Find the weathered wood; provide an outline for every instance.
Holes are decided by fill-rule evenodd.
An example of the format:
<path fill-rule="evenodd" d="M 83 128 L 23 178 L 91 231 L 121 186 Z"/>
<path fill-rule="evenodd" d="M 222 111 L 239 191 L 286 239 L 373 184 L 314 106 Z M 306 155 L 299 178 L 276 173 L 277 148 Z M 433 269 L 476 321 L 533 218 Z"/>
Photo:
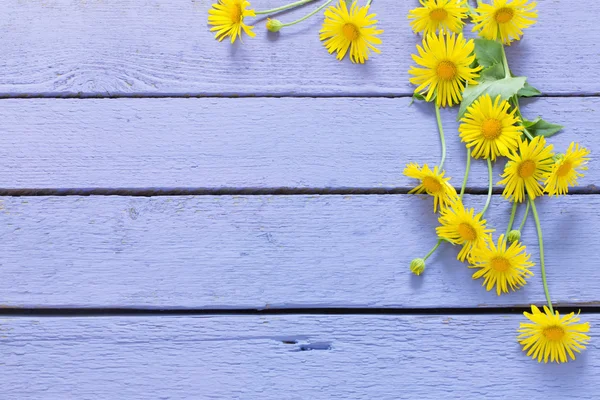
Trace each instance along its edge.
<path fill-rule="evenodd" d="M 328 54 L 317 36 L 323 19 L 316 17 L 298 26 L 287 28 L 278 35 L 268 34 L 262 19 L 256 29 L 257 37 L 232 46 L 215 41 L 207 25 L 207 11 L 213 1 L 131 0 L 29 0 L 4 0 L 0 22 L 2 57 L 0 61 L 0 96 L 35 95 L 61 96 L 66 95 L 106 96 L 111 95 L 277 95 L 404 95 L 412 92 L 407 73 L 411 60 L 410 56 L 420 39 L 412 33 L 406 16 L 409 9 L 418 5 L 417 1 L 378 0 L 372 7 L 385 31 L 382 37 L 381 54 L 374 56 L 367 65 L 353 65 L 347 60 L 340 62 Z M 572 0 L 538 1 L 539 23 L 526 31 L 525 39 L 509 48 L 509 58 L 515 74 L 529 76 L 531 83 L 547 93 L 594 94 L 600 92 L 600 82 L 596 78 L 600 65 L 598 49 L 600 2 L 593 0 L 579 0 L 575 7 Z M 258 9 L 267 9 L 286 3 L 280 0 L 258 0 L 251 3 Z M 310 5 L 280 18 L 290 22 L 317 6 Z"/>
<path fill-rule="evenodd" d="M 593 399 L 600 390 L 600 358 L 597 346 L 593 345 L 574 362 L 561 365 L 544 365 L 527 358 L 516 341 L 516 330 L 525 317 L 518 315 L 460 316 L 346 316 L 268 316 L 60 318 L 4 318 L 1 322 L 3 397 L 17 399 L 34 398 L 125 399 L 261 399 L 270 400 L 293 399 L 438 399 L 525 398 L 538 400 L 550 398 Z M 600 323 L 599 315 L 581 315 L 595 327 Z"/>
<path fill-rule="evenodd" d="M 330 98 L 326 99 L 148 99 L 54 100 L 50 99 L 4 100 L 0 109 L 0 188 L 174 188 L 178 187 L 215 189 L 232 188 L 385 188 L 412 187 L 416 183 L 402 175 L 405 164 L 411 161 L 434 164 L 439 163 L 440 147 L 434 113 L 430 104 L 415 104 L 409 108 L 409 99 Z M 550 139 L 559 151 L 564 151 L 570 141 L 578 140 L 595 154 L 600 152 L 600 139 L 596 128 L 600 123 L 600 98 L 545 98 L 534 100 L 524 107 L 525 114 L 532 118 L 541 114 L 551 121 L 566 125 L 566 131 Z M 443 112 L 448 146 L 447 170 L 457 187 L 462 183 L 466 152 L 457 135 L 456 110 Z M 469 181 L 469 187 L 487 188 L 487 172 L 484 162 L 475 162 Z M 599 158 L 592 157 L 589 176 L 580 181 L 583 185 L 598 184 Z M 503 166 L 499 161 L 495 174 L 496 183 Z"/>
<path fill-rule="evenodd" d="M 411 259 L 424 256 L 435 242 L 434 231 L 436 222 L 431 200 L 409 195 L 369 196 L 217 196 L 133 198 L 125 197 L 4 197 L 0 214 L 0 291 L 3 305 L 11 307 L 121 307 L 166 308 L 412 307 L 482 307 L 520 305 L 545 301 L 538 267 L 533 268 L 536 275 L 521 291 L 499 297 L 493 292 L 486 292 L 479 281 L 471 280 L 472 270 L 454 260 L 459 250 L 447 245 L 430 259 L 424 276 L 417 277 L 408 272 Z M 600 223 L 600 196 L 586 195 L 543 200 L 539 207 L 543 222 L 550 289 L 554 300 L 563 304 L 597 304 L 600 280 L 585 278 L 597 275 L 596 253 L 599 244 L 597 230 Z M 510 205 L 495 195 L 489 215 L 491 223 L 501 232 L 506 228 Z M 523 238 L 537 262 L 537 242 L 531 219 Z M 465 203 L 480 209 L 486 196 L 468 196 Z"/>

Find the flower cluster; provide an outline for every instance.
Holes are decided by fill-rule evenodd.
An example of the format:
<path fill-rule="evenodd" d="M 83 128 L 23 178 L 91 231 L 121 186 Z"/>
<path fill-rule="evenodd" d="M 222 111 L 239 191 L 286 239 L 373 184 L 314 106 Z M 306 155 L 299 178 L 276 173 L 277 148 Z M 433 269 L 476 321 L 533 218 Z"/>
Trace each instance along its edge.
<path fill-rule="evenodd" d="M 347 54 L 353 63 L 365 63 L 372 52 L 377 53 L 381 52 L 376 46 L 382 43 L 379 37 L 384 31 L 377 28 L 376 14 L 369 13 L 371 0 L 367 0 L 365 6 L 359 6 L 357 0 L 348 1 L 344 0 L 338 0 L 337 5 L 330 5 L 334 0 L 327 0 L 317 8 L 301 18 L 285 24 L 279 20 L 268 18 L 266 24 L 267 31 L 278 32 L 284 28 L 302 22 L 325 9 L 324 14 L 324 22 L 318 36 L 330 54 L 336 53 L 338 60 L 342 60 Z M 211 31 L 215 32 L 215 38 L 221 41 L 229 36 L 231 43 L 242 37 L 242 32 L 251 37 L 255 37 L 254 26 L 246 24 L 246 19 L 260 15 L 271 15 L 296 8 L 315 0 L 301 0 L 269 10 L 259 11 L 252 9 L 249 0 L 218 0 L 209 11 L 208 22 L 212 27 Z"/>
<path fill-rule="evenodd" d="M 533 275 L 531 257 L 521 239 L 521 232 L 531 209 L 537 228 L 542 280 L 548 304 L 542 313 L 535 305 L 531 306 L 532 313 L 523 313 L 529 322 L 520 324 L 518 339 L 527 355 L 539 361 L 562 363 L 575 358 L 574 352 L 582 351 L 589 340 L 589 323 L 583 323 L 572 313 L 562 317 L 553 309 L 546 281 L 542 233 L 535 201 L 538 197 L 564 195 L 575 185 L 586 169 L 590 151 L 574 142 L 564 152 L 558 155 L 546 140 L 563 128 L 539 118 L 528 120 L 521 114 L 519 98 L 538 96 L 540 92 L 528 84 L 525 77 L 514 77 L 510 70 L 504 47 L 521 38 L 524 29 L 534 24 L 537 18 L 536 3 L 528 0 L 491 0 L 490 5 L 479 1 L 476 9 L 471 8 L 466 0 L 420 0 L 421 6 L 409 12 L 408 18 L 414 31 L 423 34 L 422 44 L 412 56 L 416 66 L 409 68 L 410 82 L 416 85 L 414 98 L 434 103 L 442 145 L 442 157 L 439 165 L 433 167 L 411 163 L 404 170 L 405 175 L 419 181 L 411 193 L 426 193 L 434 198 L 433 210 L 439 213 L 436 245 L 425 257 L 412 260 L 411 271 L 418 275 L 424 273 L 426 261 L 443 242 L 461 247 L 456 258 L 474 270 L 473 279 L 481 279 L 486 291 L 494 290 L 499 296 L 520 289 Z M 439 107 L 450 107 L 458 104 L 459 137 L 465 144 L 468 155 L 465 175 L 460 193 L 454 189 L 444 171 L 445 143 Z M 503 197 L 513 204 L 507 230 L 495 240 L 484 215 L 491 204 L 493 183 L 492 162 L 507 160 L 499 184 L 504 186 Z M 463 199 L 472 158 L 486 160 L 488 167 L 489 187 L 486 203 L 481 213 L 465 206 Z M 474 40 L 464 39 L 462 31 L 469 16 L 474 24 L 473 29 L 481 37 Z M 526 202 L 527 206 L 519 229 L 512 229 L 518 205 Z"/>

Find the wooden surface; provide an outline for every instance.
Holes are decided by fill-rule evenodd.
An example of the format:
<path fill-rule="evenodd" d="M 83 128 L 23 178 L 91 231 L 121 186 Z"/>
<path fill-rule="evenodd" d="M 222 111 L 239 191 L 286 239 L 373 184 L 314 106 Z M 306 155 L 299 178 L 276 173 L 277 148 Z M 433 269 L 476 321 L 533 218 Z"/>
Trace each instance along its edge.
<path fill-rule="evenodd" d="M 46 188 L 65 189 L 121 188 L 255 189 L 293 188 L 314 189 L 388 189 L 413 187 L 416 182 L 401 174 L 407 162 L 439 163 L 440 145 L 432 104 L 416 104 L 409 108 L 409 99 L 354 98 L 302 99 L 262 99 L 62 99 L 3 100 L 0 114 L 0 163 L 0 189 Z M 557 150 L 565 152 L 571 140 L 579 140 L 596 153 L 600 153 L 600 136 L 596 133 L 600 122 L 600 98 L 542 98 L 527 102 L 523 112 L 532 119 L 539 115 L 566 126 L 563 133 L 551 139 Z M 448 138 L 447 170 L 457 187 L 462 183 L 466 153 L 457 133 L 456 110 L 444 110 L 444 123 Z M 485 162 L 474 162 L 468 185 L 473 188 L 487 188 L 488 182 Z M 583 186 L 599 185 L 598 176 L 593 174 L 580 181 Z M 591 171 L 600 170 L 600 162 L 594 156 L 590 164 Z M 494 184 L 498 180 L 504 164 L 497 163 Z"/>
<path fill-rule="evenodd" d="M 332 95 L 405 95 L 414 91 L 408 80 L 410 55 L 420 38 L 412 34 L 406 15 L 418 2 L 414 1 L 378 0 L 372 7 L 383 30 L 381 52 L 364 66 L 338 61 L 328 55 L 318 38 L 322 18 L 314 18 L 303 24 L 284 29 L 278 34 L 267 34 L 263 18 L 256 29 L 257 37 L 232 46 L 216 42 L 208 31 L 207 12 L 213 0 L 80 0 L 4 0 L 0 23 L 0 47 L 3 51 L 0 79 L 0 96 L 23 96 L 192 95 L 230 96 L 241 95 L 327 96 Z M 594 0 L 560 0 L 538 1 L 539 23 L 527 30 L 524 40 L 508 49 L 511 66 L 516 74 L 530 77 L 531 84 L 550 94 L 599 94 L 600 84 L 596 76 L 600 66 L 597 17 L 598 3 Z M 252 3 L 256 9 L 268 9 L 288 3 L 280 0 L 257 0 Z M 279 18 L 290 21 L 313 9 L 315 5 L 308 6 Z"/>
<path fill-rule="evenodd" d="M 10 237 L 10 241 L 0 241 L 1 269 L 0 291 L 4 305 L 23 307 L 100 307 L 217 309 L 222 308 L 367 307 L 404 308 L 527 306 L 532 302 L 542 303 L 544 299 L 538 265 L 530 284 L 518 292 L 500 297 L 483 289 L 481 280 L 472 281 L 472 270 L 455 260 L 459 250 L 448 245 L 431 259 L 424 277 L 413 276 L 408 269 L 411 259 L 425 255 L 435 242 L 434 229 L 437 225 L 431 200 L 407 195 L 337 196 L 260 196 L 92 197 L 1 197 L 3 223 L 0 227 L 0 237 Z M 597 265 L 588 261 L 596 255 L 597 228 L 600 224 L 600 198 L 596 196 L 568 196 L 557 199 L 543 199 L 539 207 L 544 223 L 550 285 L 554 299 L 557 303 L 583 306 L 598 305 L 600 280 L 584 278 L 596 275 Z M 491 224 L 505 230 L 511 205 L 495 195 L 489 216 Z M 523 239 L 537 261 L 536 238 L 531 220 Z M 486 196 L 467 196 L 465 203 L 481 210 Z"/>
<path fill-rule="evenodd" d="M 180 398 L 294 400 L 307 399 L 457 399 L 504 398 L 512 392 L 529 399 L 541 400 L 551 398 L 594 399 L 600 388 L 600 361 L 596 348 L 589 351 L 568 366 L 540 365 L 524 357 L 515 339 L 517 327 L 524 317 L 512 315 L 466 316 L 235 316 L 205 317 L 17 318 L 1 319 L 3 359 L 0 367 L 3 377 L 3 395 L 10 398 L 57 398 L 100 399 L 176 399 Z M 40 374 L 39 365 L 53 366 Z M 599 324 L 598 316 L 592 316 L 591 323 Z"/>
<path fill-rule="evenodd" d="M 408 82 L 410 55 L 420 38 L 412 33 L 405 15 L 418 1 L 375 0 L 372 7 L 383 30 L 381 52 L 363 66 L 334 60 L 318 40 L 319 17 L 275 35 L 266 33 L 261 20 L 256 37 L 233 46 L 215 41 L 205 22 L 210 0 L 5 0 L 0 13 L 0 347 L 1 399 L 370 399 L 595 398 L 599 388 L 598 314 L 600 299 L 597 259 L 600 196 L 599 127 L 600 3 L 593 0 L 547 0 L 538 2 L 540 22 L 526 32 L 524 40 L 507 49 L 511 67 L 547 96 L 524 102 L 524 114 L 565 125 L 565 130 L 550 140 L 560 152 L 575 140 L 592 150 L 589 173 L 569 196 L 540 200 L 551 294 L 560 307 L 583 308 L 582 319 L 591 322 L 592 345 L 575 361 L 562 366 L 537 364 L 522 353 L 514 337 L 523 318 L 515 307 L 544 302 L 539 270 L 522 291 L 501 297 L 485 291 L 466 266 L 455 261 L 457 249 L 446 246 L 429 260 L 424 276 L 414 277 L 407 270 L 411 259 L 425 254 L 434 243 L 435 218 L 429 198 L 405 194 L 415 183 L 401 175 L 406 162 L 438 163 L 440 147 L 431 104 L 408 105 L 413 88 Z M 442 110 L 448 145 L 447 169 L 457 187 L 462 179 L 465 151 L 457 136 L 456 110 Z M 487 185 L 485 164 L 474 162 L 465 202 L 480 210 Z M 499 232 L 505 230 L 510 206 L 496 195 L 488 217 Z M 530 219 L 522 237 L 537 264 L 536 239 Z M 257 10 L 282 5 L 281 0 L 254 0 Z M 289 22 L 316 6 L 310 5 L 279 18 Z M 500 163 L 493 179 L 499 182 Z"/>

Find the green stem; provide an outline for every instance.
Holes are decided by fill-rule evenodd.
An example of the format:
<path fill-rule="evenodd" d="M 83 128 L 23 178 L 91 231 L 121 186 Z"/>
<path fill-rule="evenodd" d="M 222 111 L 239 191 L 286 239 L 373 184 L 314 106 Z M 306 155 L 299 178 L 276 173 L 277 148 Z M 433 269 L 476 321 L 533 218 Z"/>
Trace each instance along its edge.
<path fill-rule="evenodd" d="M 288 23 L 282 24 L 282 27 L 286 27 L 294 25 L 303 21 L 311 17 L 329 5 L 333 0 L 328 0 L 322 5 L 310 13 L 299 19 L 295 21 Z"/>
<path fill-rule="evenodd" d="M 529 203 L 531 207 L 535 221 L 538 236 L 540 255 L 541 272 L 542 276 L 543 285 L 547 302 L 550 310 L 553 314 L 553 309 L 552 304 L 549 293 L 547 282 L 545 267 L 544 254 L 544 250 L 542 232 L 538 213 L 535 205 L 535 201 L 531 198 L 529 198 Z"/>
<path fill-rule="evenodd" d="M 506 232 L 506 236 L 508 236 L 508 234 L 512 229 L 516 213 L 517 207 L 517 202 L 513 200 L 513 204 L 507 230 Z"/>
<path fill-rule="evenodd" d="M 425 261 L 438 249 L 441 244 L 443 240 L 439 238 L 436 244 L 423 259 Z"/>
<path fill-rule="evenodd" d="M 522 231 L 526 221 L 527 220 L 530 209 L 530 204 L 528 201 L 525 213 L 522 221 L 519 228 L 519 231 Z"/>
<path fill-rule="evenodd" d="M 370 6 L 370 4 L 371 4 L 373 0 L 368 0 L 366 4 L 366 6 Z"/>
<path fill-rule="evenodd" d="M 464 176 L 462 186 L 460 192 L 460 200 L 462 200 L 464 196 L 465 191 L 468 180 L 469 172 L 470 174 L 471 158 L 471 149 L 467 147 L 467 162 Z"/>
<path fill-rule="evenodd" d="M 271 14 L 286 10 L 300 6 L 315 0 L 300 0 L 286 5 L 271 9 L 262 11 L 255 11 L 255 14 L 258 15 Z"/>
<path fill-rule="evenodd" d="M 440 108 L 437 102 L 435 104 L 435 108 L 436 116 L 438 127 L 440 138 L 442 149 L 442 153 L 441 160 L 439 164 L 439 169 L 442 170 L 445 162 L 446 154 L 446 146 L 443 128 L 441 119 Z"/>
<path fill-rule="evenodd" d="M 484 216 L 488 209 L 491 202 L 493 186 L 493 180 L 492 165 L 491 160 L 489 157 L 487 160 L 488 167 L 489 185 L 488 194 L 487 198 L 486 203 L 481 213 L 482 217 Z"/>
<path fill-rule="evenodd" d="M 504 45 L 500 42 L 502 48 L 502 52 L 503 64 L 505 72 L 505 78 L 509 78 L 511 75 L 505 50 Z"/>

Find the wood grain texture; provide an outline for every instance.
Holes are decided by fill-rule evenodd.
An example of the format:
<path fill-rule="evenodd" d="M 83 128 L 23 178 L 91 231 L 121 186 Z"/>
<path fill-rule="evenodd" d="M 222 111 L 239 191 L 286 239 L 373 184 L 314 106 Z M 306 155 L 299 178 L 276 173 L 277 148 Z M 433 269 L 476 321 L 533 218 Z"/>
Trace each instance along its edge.
<path fill-rule="evenodd" d="M 49 99 L 3 100 L 0 115 L 0 188 L 203 188 L 212 189 L 235 188 L 307 188 L 328 189 L 351 188 L 412 188 L 415 183 L 402 175 L 405 164 L 411 162 L 435 164 L 439 162 L 440 148 L 434 113 L 430 104 L 415 104 L 409 108 L 409 99 L 343 98 L 315 99 L 145 99 L 55 100 Z M 600 141 L 596 128 L 600 123 L 600 98 L 542 98 L 524 105 L 524 113 L 532 119 L 538 115 L 566 126 L 565 131 L 551 139 L 558 151 L 565 151 L 569 143 L 575 140 L 590 148 L 593 154 L 600 153 Z M 457 135 L 456 110 L 443 110 L 448 146 L 447 170 L 456 187 L 461 185 L 467 151 Z M 474 162 L 468 186 L 475 188 L 487 188 L 487 172 L 484 162 Z M 583 185 L 598 185 L 599 160 L 593 156 L 589 176 L 579 181 Z M 495 171 L 495 182 L 499 181 L 504 162 L 498 162 Z"/>
<path fill-rule="evenodd" d="M 32 399 L 42 398 L 113 399 L 263 399 L 267 400 L 334 399 L 469 399 L 518 397 L 539 400 L 551 398 L 594 399 L 600 388 L 600 357 L 594 328 L 592 346 L 575 361 L 564 365 L 540 364 L 526 357 L 515 339 L 517 326 L 526 319 L 518 315 L 468 316 L 268 316 L 187 317 L 37 318 L 5 318 L 1 320 L 3 359 L 0 368 L 3 378 L 3 395 L 7 398 Z M 581 315 L 595 327 L 600 323 L 599 315 Z"/>
<path fill-rule="evenodd" d="M 203 308 L 378 307 L 484 307 L 522 305 L 544 301 L 538 266 L 533 269 L 536 275 L 521 291 L 499 297 L 493 292 L 486 292 L 479 281 L 471 280 L 472 271 L 455 259 L 459 249 L 446 245 L 430 259 L 424 276 L 417 277 L 408 272 L 411 259 L 424 256 L 435 242 L 434 231 L 436 222 L 430 198 L 406 195 L 380 196 L 218 196 L 133 198 L 123 197 L 4 197 L 0 214 L 0 290 L 3 307 L 88 307 Z M 542 200 L 539 207 L 545 235 L 548 273 L 552 298 L 560 304 L 597 305 L 600 281 L 586 278 L 597 275 L 596 253 L 599 243 L 597 227 L 600 223 L 600 196 L 586 195 Z M 510 205 L 496 196 L 489 214 L 490 223 L 501 231 L 506 229 Z M 522 238 L 537 262 L 537 242 L 531 219 Z M 468 196 L 465 204 L 481 209 L 486 196 Z"/>
<path fill-rule="evenodd" d="M 340 62 L 328 54 L 317 37 L 323 18 L 316 17 L 298 26 L 287 28 L 279 34 L 267 34 L 264 18 L 258 24 L 256 37 L 234 45 L 215 41 L 207 25 L 207 13 L 212 0 L 177 1 L 167 0 L 4 0 L 0 23 L 0 48 L 4 49 L 0 67 L 0 96 L 40 95 L 56 96 L 73 95 L 100 96 L 129 95 L 285 95 L 405 95 L 412 92 L 407 73 L 411 60 L 410 56 L 420 39 L 412 33 L 406 16 L 409 10 L 418 5 L 417 1 L 380 0 L 372 6 L 383 30 L 381 52 L 364 66 L 351 64 L 348 60 Z M 533 85 L 550 94 L 598 94 L 600 83 L 596 78 L 600 65 L 598 41 L 600 27 L 596 22 L 600 9 L 600 3 L 595 0 L 580 0 L 574 8 L 572 0 L 538 1 L 539 22 L 527 31 L 523 41 L 512 46 L 508 53 L 514 74 L 529 76 Z M 257 0 L 252 3 L 258 9 L 267 9 L 287 3 L 280 0 Z M 316 5 L 308 6 L 279 18 L 290 21 L 313 9 Z"/>

